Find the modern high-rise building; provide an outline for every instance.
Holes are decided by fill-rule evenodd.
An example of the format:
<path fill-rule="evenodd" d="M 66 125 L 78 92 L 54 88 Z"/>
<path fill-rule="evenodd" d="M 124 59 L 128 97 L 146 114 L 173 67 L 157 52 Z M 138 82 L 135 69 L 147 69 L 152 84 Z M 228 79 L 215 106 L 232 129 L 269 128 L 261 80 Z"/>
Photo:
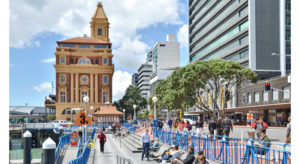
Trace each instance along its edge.
<path fill-rule="evenodd" d="M 130 85 L 137 86 L 138 84 L 138 74 L 136 73 L 135 72 L 132 76 L 132 84 Z"/>
<path fill-rule="evenodd" d="M 260 79 L 267 78 L 280 75 L 280 54 L 284 55 L 283 63 L 285 63 L 287 73 L 290 73 L 290 56 L 291 52 L 290 39 L 290 26 L 291 22 L 290 11 L 291 7 L 290 0 L 280 3 L 281 0 L 274 1 L 266 0 L 189 0 L 189 59 L 191 63 L 197 60 L 224 59 L 236 61 L 245 66 L 253 70 L 258 74 Z M 284 12 L 280 12 L 281 8 Z"/>
<path fill-rule="evenodd" d="M 158 82 L 164 80 L 166 80 L 169 75 L 176 69 L 180 67 L 180 46 L 179 42 L 176 41 L 176 35 L 174 34 L 168 34 L 166 38 L 166 41 L 162 42 L 157 42 L 153 47 L 147 56 L 151 56 L 149 54 L 151 54 L 153 63 L 152 72 L 150 79 L 150 83 L 151 93 L 149 94 L 153 95 L 155 92 L 155 87 Z"/>
<path fill-rule="evenodd" d="M 57 94 L 55 103 L 56 109 L 56 119 L 63 120 L 74 121 L 79 113 L 79 111 L 70 110 L 76 108 L 85 108 L 85 104 L 83 100 L 84 95 L 89 97 L 88 108 L 88 113 L 95 112 L 99 110 L 101 106 L 107 103 L 111 104 L 112 100 L 112 79 L 114 71 L 114 66 L 112 63 L 112 59 L 113 55 L 109 38 L 109 23 L 104 11 L 101 3 L 99 3 L 90 23 L 91 31 L 91 37 L 79 37 L 58 41 L 57 42 L 57 46 L 55 54 L 56 58 L 56 64 L 54 65 L 56 73 L 56 94 Z"/>
<path fill-rule="evenodd" d="M 150 61 L 149 63 L 145 63 L 141 65 L 138 69 L 138 87 L 140 88 L 141 94 L 144 98 L 149 98 L 150 96 L 150 77 L 152 73 L 152 64 Z"/>

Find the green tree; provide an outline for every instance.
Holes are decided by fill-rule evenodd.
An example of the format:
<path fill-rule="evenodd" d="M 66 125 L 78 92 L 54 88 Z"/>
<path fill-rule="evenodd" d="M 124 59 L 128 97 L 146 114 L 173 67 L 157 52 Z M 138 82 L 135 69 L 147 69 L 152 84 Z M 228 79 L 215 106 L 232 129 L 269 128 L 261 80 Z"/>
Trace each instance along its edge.
<path fill-rule="evenodd" d="M 48 121 L 53 120 L 57 119 L 55 118 L 57 117 L 53 114 L 49 114 L 47 118 Z"/>
<path fill-rule="evenodd" d="M 134 103 L 137 107 L 136 110 L 137 117 L 138 115 L 138 111 L 142 109 L 146 108 L 147 104 L 147 100 L 141 95 L 139 87 L 130 85 L 130 86 L 126 89 L 125 94 L 120 100 L 114 102 L 114 104 L 119 111 L 123 112 L 123 109 L 127 110 L 126 111 L 126 116 L 129 116 L 131 113 L 132 117 L 134 115 L 134 111 L 133 107 Z"/>
<path fill-rule="evenodd" d="M 249 81 L 253 82 L 257 82 L 257 74 L 250 69 L 243 66 L 236 62 L 231 61 L 219 60 L 211 60 L 209 61 L 197 61 L 194 63 L 178 69 L 173 72 L 167 79 L 166 81 L 163 81 L 158 84 L 155 89 L 157 96 L 160 100 L 159 103 L 166 105 L 170 109 L 182 108 L 183 109 L 194 106 L 206 112 L 210 115 L 214 113 L 209 109 L 209 101 L 210 99 L 215 110 L 220 111 L 218 100 L 223 87 L 223 95 L 225 90 L 231 91 L 234 86 L 240 87 L 244 85 L 248 84 Z M 203 94 L 201 94 L 203 90 L 207 91 L 209 90 L 213 92 L 213 94 L 209 94 L 209 97 L 205 99 Z M 230 99 L 235 95 L 230 94 Z"/>

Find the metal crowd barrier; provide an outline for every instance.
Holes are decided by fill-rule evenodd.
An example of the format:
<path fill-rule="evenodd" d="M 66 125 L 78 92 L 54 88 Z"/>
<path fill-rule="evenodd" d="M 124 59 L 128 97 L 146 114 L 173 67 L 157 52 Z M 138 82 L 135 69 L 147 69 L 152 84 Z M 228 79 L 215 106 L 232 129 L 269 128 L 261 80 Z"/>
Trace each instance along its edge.
<path fill-rule="evenodd" d="M 158 128 L 154 128 L 153 138 L 158 138 L 161 142 L 166 143 L 170 145 L 178 145 L 182 149 L 187 151 L 188 145 L 192 145 L 195 149 L 195 152 L 202 151 L 208 160 L 209 159 L 221 162 L 225 164 L 256 164 L 260 163 L 271 164 L 291 164 L 291 153 L 287 148 L 291 146 L 290 144 L 278 143 L 262 143 L 265 144 L 270 144 L 278 148 L 264 147 L 258 147 L 253 145 L 254 141 L 255 140 L 249 139 L 231 138 L 224 136 L 211 135 L 206 133 L 201 136 L 196 134 L 192 132 L 184 131 L 183 132 L 167 130 L 161 130 Z"/>
<path fill-rule="evenodd" d="M 89 138 L 87 143 L 85 144 L 82 152 L 79 156 L 79 157 L 75 159 L 68 162 L 66 163 L 69 164 L 87 164 L 87 163 L 91 149 L 92 143 L 93 142 L 96 130 L 95 127 L 92 132 L 90 137 Z"/>
<path fill-rule="evenodd" d="M 132 124 L 124 123 L 123 126 L 127 129 L 132 132 L 135 132 L 136 130 L 136 128 L 134 124 Z"/>
<path fill-rule="evenodd" d="M 66 144 L 70 144 L 71 140 L 70 134 L 66 134 L 68 135 L 64 135 L 59 138 L 59 142 L 57 147 L 55 151 L 55 161 L 57 161 L 61 150 L 63 146 L 64 147 Z"/>

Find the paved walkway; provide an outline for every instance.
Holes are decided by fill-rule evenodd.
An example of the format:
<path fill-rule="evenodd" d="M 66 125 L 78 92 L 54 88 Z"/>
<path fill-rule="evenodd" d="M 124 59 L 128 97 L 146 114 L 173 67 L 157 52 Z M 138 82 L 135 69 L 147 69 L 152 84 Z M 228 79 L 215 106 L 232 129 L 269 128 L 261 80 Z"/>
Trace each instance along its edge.
<path fill-rule="evenodd" d="M 112 137 L 112 134 L 107 134 L 107 141 L 105 144 L 104 150 L 104 154 L 100 154 L 100 147 L 99 140 L 97 139 L 93 148 L 92 149 L 88 162 L 88 164 L 106 164 L 110 163 L 113 164 L 117 163 L 117 159 L 116 155 L 124 157 L 130 159 L 132 162 L 132 164 L 142 164 L 157 163 L 157 162 L 151 159 L 148 161 L 144 159 L 142 162 L 141 157 L 141 153 L 133 153 L 126 148 L 123 144 L 120 149 L 120 142 L 119 138 L 116 139 Z"/>
<path fill-rule="evenodd" d="M 59 158 L 57 163 L 60 164 L 65 164 L 70 161 L 75 159 L 76 158 L 77 150 L 77 146 L 72 146 L 68 145 L 61 151 L 60 156 L 63 158 Z"/>

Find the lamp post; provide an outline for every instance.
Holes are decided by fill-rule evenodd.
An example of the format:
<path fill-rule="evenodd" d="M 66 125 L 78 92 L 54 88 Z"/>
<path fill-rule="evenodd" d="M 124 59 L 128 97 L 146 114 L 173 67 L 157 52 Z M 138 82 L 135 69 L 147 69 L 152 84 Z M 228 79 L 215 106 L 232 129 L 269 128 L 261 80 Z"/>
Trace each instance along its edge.
<path fill-rule="evenodd" d="M 152 100 L 154 103 L 154 113 L 153 126 L 156 127 L 158 126 L 157 117 L 156 110 L 156 106 L 157 98 L 155 95 L 152 99 Z"/>
<path fill-rule="evenodd" d="M 124 112 L 123 117 L 123 124 L 126 123 L 125 117 L 126 119 L 125 114 L 126 110 L 124 108 L 123 110 L 123 114 Z"/>
<path fill-rule="evenodd" d="M 93 106 L 90 107 L 91 115 L 91 124 L 93 127 Z"/>
<path fill-rule="evenodd" d="M 136 105 L 134 103 L 133 107 L 134 111 L 134 124 L 136 124 Z"/>
<path fill-rule="evenodd" d="M 83 100 L 85 103 L 85 112 L 87 115 L 87 105 L 89 101 L 89 97 L 88 96 L 84 96 L 83 99 Z M 87 141 L 87 127 L 85 124 L 84 132 L 85 131 L 84 135 L 86 136 L 84 137 L 85 139 L 85 144 Z"/>

